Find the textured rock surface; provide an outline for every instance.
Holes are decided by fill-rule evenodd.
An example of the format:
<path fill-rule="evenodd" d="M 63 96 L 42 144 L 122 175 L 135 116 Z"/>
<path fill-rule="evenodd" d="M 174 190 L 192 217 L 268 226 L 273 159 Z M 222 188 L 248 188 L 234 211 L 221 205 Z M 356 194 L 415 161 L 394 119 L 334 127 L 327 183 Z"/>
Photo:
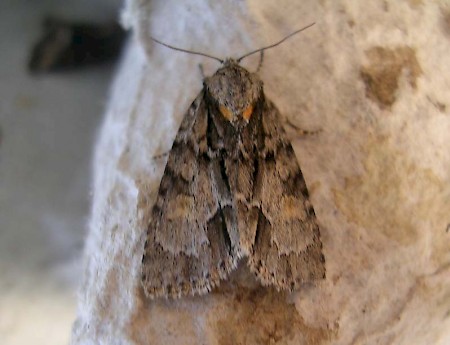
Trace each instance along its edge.
<path fill-rule="evenodd" d="M 73 330 L 73 344 L 445 344 L 450 342 L 450 234 L 446 229 L 450 219 L 450 122 L 449 101 L 450 9 L 444 2 L 398 1 L 393 4 L 383 1 L 280 1 L 224 1 L 150 2 L 129 0 L 123 19 L 135 32 L 113 86 L 112 96 L 96 148 L 93 210 L 86 250 L 85 273 L 81 289 L 78 317 Z M 243 266 L 210 295 L 176 300 L 145 300 L 139 280 L 145 226 L 164 167 L 164 159 L 151 159 L 170 148 L 183 114 L 201 88 L 201 78 L 196 65 L 203 62 L 206 74 L 212 74 L 218 66 L 212 61 L 176 52 L 151 44 L 150 34 L 174 45 L 222 57 L 235 56 L 269 43 L 314 20 L 317 25 L 266 54 L 261 74 L 267 94 L 290 121 L 304 128 L 322 128 L 322 132 L 314 137 L 294 140 L 295 149 L 309 188 L 321 227 L 328 278 L 314 285 L 305 286 L 293 294 L 280 293 L 259 286 Z M 242 64 L 252 71 L 257 67 L 257 57 Z"/>

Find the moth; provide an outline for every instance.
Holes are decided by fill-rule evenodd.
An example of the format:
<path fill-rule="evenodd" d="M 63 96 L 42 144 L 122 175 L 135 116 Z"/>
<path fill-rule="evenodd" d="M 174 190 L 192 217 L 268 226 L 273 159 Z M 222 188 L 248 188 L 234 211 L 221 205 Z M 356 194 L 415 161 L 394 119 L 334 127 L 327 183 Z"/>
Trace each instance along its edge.
<path fill-rule="evenodd" d="M 248 266 L 263 285 L 271 285 L 277 289 L 294 290 L 299 284 L 325 278 L 325 264 L 319 228 L 306 184 L 292 147 L 282 127 L 280 114 L 276 107 L 264 94 L 262 82 L 255 73 L 251 73 L 238 64 L 242 59 L 254 53 L 263 51 L 282 42 L 303 28 L 286 37 L 280 42 L 247 54 L 238 59 L 219 60 L 223 65 L 212 76 L 204 79 L 203 88 L 186 113 L 172 146 L 149 222 L 142 261 L 141 281 L 146 297 L 175 297 L 206 293 L 225 279 L 237 266 L 240 259 L 246 257 Z M 176 50 L 186 51 L 155 40 L 159 43 Z M 202 53 L 190 52 L 199 55 L 210 56 Z"/>

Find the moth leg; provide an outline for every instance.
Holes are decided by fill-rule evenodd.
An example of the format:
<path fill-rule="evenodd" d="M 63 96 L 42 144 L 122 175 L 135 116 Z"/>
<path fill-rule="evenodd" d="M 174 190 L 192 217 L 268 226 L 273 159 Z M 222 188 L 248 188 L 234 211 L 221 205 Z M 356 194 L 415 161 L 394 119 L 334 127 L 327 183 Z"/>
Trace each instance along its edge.
<path fill-rule="evenodd" d="M 324 130 L 321 128 L 314 130 L 306 130 L 300 127 L 299 127 L 293 123 L 291 121 L 289 118 L 286 118 L 285 121 L 286 124 L 296 132 L 296 136 L 299 137 L 311 136 L 315 136 L 322 132 Z M 293 139 L 297 139 L 295 138 L 290 138 Z"/>
<path fill-rule="evenodd" d="M 205 79 L 205 75 L 204 71 L 203 64 L 199 63 L 201 64 L 198 65 L 202 79 Z"/>
<path fill-rule="evenodd" d="M 260 70 L 262 66 L 264 57 L 264 50 L 261 50 L 260 55 L 260 59 L 256 70 L 255 73 L 259 73 Z"/>
<path fill-rule="evenodd" d="M 152 157 L 153 160 L 157 160 L 167 157 L 169 155 L 170 151 L 165 151 L 167 152 L 164 152 L 160 154 L 156 155 Z"/>

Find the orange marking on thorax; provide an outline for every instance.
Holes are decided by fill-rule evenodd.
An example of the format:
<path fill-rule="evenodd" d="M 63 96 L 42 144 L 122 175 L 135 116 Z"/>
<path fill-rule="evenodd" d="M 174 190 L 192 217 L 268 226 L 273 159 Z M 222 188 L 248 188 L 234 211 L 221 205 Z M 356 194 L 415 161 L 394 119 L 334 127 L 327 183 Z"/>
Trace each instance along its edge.
<path fill-rule="evenodd" d="M 242 115 L 245 120 L 248 121 L 249 121 L 250 118 L 252 114 L 254 109 L 253 105 L 251 105 L 245 109 Z"/>
<path fill-rule="evenodd" d="M 231 121 L 233 119 L 233 115 L 231 111 L 226 107 L 220 104 L 219 109 L 222 115 L 223 116 L 229 121 Z"/>

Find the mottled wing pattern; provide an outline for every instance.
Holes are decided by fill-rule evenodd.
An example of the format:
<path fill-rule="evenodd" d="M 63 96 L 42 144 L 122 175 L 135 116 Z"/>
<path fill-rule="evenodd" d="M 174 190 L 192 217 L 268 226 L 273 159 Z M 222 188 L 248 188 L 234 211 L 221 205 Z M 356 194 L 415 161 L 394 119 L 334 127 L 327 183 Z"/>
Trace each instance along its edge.
<path fill-rule="evenodd" d="M 222 164 L 219 160 L 221 155 L 214 154 L 208 146 L 208 126 L 210 125 L 208 109 L 202 92 L 192 104 L 182 123 L 170 153 L 149 224 L 142 263 L 142 284 L 146 295 L 150 297 L 163 296 L 171 296 L 176 297 L 181 295 L 207 292 L 225 278 L 230 271 L 235 268 L 238 261 L 237 246 L 229 235 L 229 231 L 237 231 L 236 218 L 231 206 L 231 197 L 224 180 Z"/>
<path fill-rule="evenodd" d="M 293 290 L 301 283 L 325 277 L 325 268 L 319 229 L 313 207 L 309 200 L 308 191 L 301 171 L 292 147 L 286 136 L 278 110 L 270 101 L 266 100 L 261 114 L 259 132 L 262 132 L 261 147 L 259 154 L 258 172 L 254 183 L 253 204 L 259 204 L 259 212 L 256 233 L 252 250 L 249 256 L 249 267 L 265 285 L 273 285 L 278 288 Z"/>

